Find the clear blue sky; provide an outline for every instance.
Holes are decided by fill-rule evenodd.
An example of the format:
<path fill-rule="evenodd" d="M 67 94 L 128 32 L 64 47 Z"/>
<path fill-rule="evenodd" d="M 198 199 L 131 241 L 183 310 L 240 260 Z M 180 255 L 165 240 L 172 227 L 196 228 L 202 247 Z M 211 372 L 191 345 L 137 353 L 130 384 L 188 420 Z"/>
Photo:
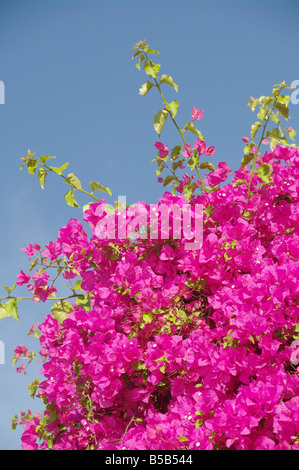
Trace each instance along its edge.
<path fill-rule="evenodd" d="M 69 208 L 62 198 L 69 188 L 57 177 L 49 175 L 44 192 L 36 179 L 20 169 L 20 158 L 28 151 L 57 156 L 55 164 L 70 163 L 68 169 L 79 177 L 85 188 L 92 179 L 112 189 L 113 198 L 108 197 L 109 204 L 124 194 L 129 205 L 141 199 L 152 204 L 162 195 L 162 187 L 156 182 L 155 167 L 151 161 L 156 155 L 153 145 L 158 138 L 153 128 L 153 116 L 161 107 L 160 99 L 153 89 L 145 98 L 138 94 L 139 87 L 147 80 L 144 72 L 138 72 L 131 60 L 131 46 L 145 37 L 152 47 L 160 51 L 161 72 L 171 75 L 179 86 L 178 97 L 171 88 L 164 88 L 169 100 L 178 99 L 180 105 L 177 120 L 182 127 L 189 118 L 192 106 L 205 111 L 200 127 L 208 145 L 215 145 L 216 151 L 212 162 L 227 161 L 233 171 L 239 167 L 243 146 L 241 138 L 248 134 L 255 115 L 247 108 L 248 94 L 257 97 L 271 93 L 272 85 L 285 80 L 288 84 L 299 79 L 298 55 L 299 33 L 299 3 L 295 1 L 146 1 L 54 0 L 48 1 L 0 0 L 0 79 L 5 83 L 5 104 L 0 106 L 0 157 L 1 161 L 0 210 L 0 297 L 5 296 L 3 285 L 12 285 L 21 269 L 28 271 L 27 257 L 19 248 L 35 242 L 44 245 L 56 239 L 58 231 L 72 216 L 82 220 L 82 210 Z M 21 343 L 38 350 L 38 341 L 26 335 L 30 325 L 41 321 L 50 310 L 50 303 L 39 305 L 24 300 L 19 306 L 20 322 L 10 319 L 0 320 L 0 339 L 5 345 L 5 364 L 0 366 L 0 449 L 19 449 L 21 431 L 10 431 L 10 417 L 22 410 L 40 410 L 39 400 L 29 398 L 27 386 L 39 372 L 40 364 L 31 367 L 26 376 L 17 374 L 11 363 L 14 347 Z M 161 137 L 163 143 L 170 147 L 181 142 L 168 124 Z M 299 105 L 290 105 L 290 125 L 299 128 Z M 89 201 L 78 196 L 80 206 Z"/>

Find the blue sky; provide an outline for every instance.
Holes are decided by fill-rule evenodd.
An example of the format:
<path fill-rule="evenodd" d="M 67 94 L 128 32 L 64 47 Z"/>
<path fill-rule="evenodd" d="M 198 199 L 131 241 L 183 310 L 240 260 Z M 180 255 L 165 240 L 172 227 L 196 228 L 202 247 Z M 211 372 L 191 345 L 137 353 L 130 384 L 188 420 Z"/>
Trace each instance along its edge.
<path fill-rule="evenodd" d="M 139 87 L 147 80 L 143 71 L 139 73 L 131 59 L 133 45 L 145 37 L 151 46 L 160 51 L 161 72 L 171 75 L 179 87 L 178 95 L 169 87 L 164 88 L 167 100 L 177 99 L 180 103 L 177 120 L 181 128 L 190 118 L 193 105 L 205 111 L 199 127 L 209 145 L 215 145 L 216 152 L 211 159 L 214 163 L 226 161 L 233 171 L 239 168 L 243 145 L 241 138 L 248 134 L 255 116 L 247 106 L 249 94 L 255 97 L 271 94 L 273 85 L 284 80 L 290 85 L 293 80 L 299 80 L 298 52 L 299 36 L 299 4 L 295 1 L 164 1 L 132 1 L 68 0 L 34 1 L 0 0 L 0 79 L 5 85 L 5 104 L 0 105 L 0 218 L 0 298 L 5 296 L 3 285 L 12 286 L 20 270 L 28 271 L 29 265 L 26 256 L 19 248 L 37 242 L 43 246 L 56 239 L 58 231 L 72 217 L 82 220 L 82 209 L 68 208 L 63 197 L 68 188 L 59 177 L 49 174 L 44 192 L 39 186 L 37 178 L 20 171 L 20 159 L 29 149 L 39 155 L 56 155 L 56 166 L 69 162 L 68 170 L 79 177 L 84 188 L 89 188 L 89 181 L 97 181 L 111 188 L 113 197 L 106 198 L 109 204 L 124 194 L 129 205 L 142 200 L 153 204 L 163 193 L 163 189 L 156 180 L 155 167 L 151 160 L 157 155 L 153 143 L 159 139 L 153 128 L 153 116 L 161 107 L 160 99 L 153 89 L 145 98 L 138 94 Z M 39 372 L 40 364 L 31 365 L 26 376 L 18 374 L 12 366 L 13 349 L 20 343 L 38 351 L 38 341 L 27 334 L 30 324 L 41 321 L 50 312 L 50 302 L 41 305 L 24 299 L 19 305 L 20 323 L 9 317 L 0 321 L 0 340 L 5 344 L 5 364 L 0 364 L 0 449 L 20 449 L 21 430 L 10 431 L 10 418 L 20 411 L 40 411 L 40 402 L 29 397 L 27 386 Z M 170 147 L 180 143 L 179 136 L 168 122 L 159 140 Z M 290 125 L 298 129 L 299 106 L 290 104 Z M 89 200 L 78 196 L 78 203 L 82 206 Z M 15 293 L 23 296 L 26 292 L 21 288 Z"/>

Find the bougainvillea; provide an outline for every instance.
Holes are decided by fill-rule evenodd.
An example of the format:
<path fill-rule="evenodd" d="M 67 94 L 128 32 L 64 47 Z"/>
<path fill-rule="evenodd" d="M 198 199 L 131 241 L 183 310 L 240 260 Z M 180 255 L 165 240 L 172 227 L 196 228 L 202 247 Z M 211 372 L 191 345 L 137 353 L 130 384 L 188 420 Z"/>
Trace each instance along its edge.
<path fill-rule="evenodd" d="M 71 219 L 59 232 L 57 238 L 43 249 L 37 244 L 30 244 L 24 250 L 30 258 L 36 256 L 29 273 L 22 271 L 17 277 L 17 285 L 27 285 L 35 301 L 56 300 L 51 311 L 40 325 L 32 326 L 30 332 L 39 337 L 43 381 L 35 380 L 30 387 L 30 394 L 41 399 L 45 406 L 44 414 L 22 413 L 18 422 L 25 425 L 22 441 L 23 449 L 132 449 L 168 450 L 183 449 L 208 450 L 225 449 L 258 450 L 299 449 L 299 346 L 298 335 L 299 227 L 298 222 L 299 150 L 274 130 L 268 132 L 266 142 L 264 132 L 274 108 L 285 117 L 286 112 L 278 98 L 283 85 L 267 103 L 263 97 L 259 118 L 265 123 L 259 145 L 253 142 L 260 125 L 254 123 L 251 133 L 252 140 L 243 137 L 246 148 L 240 168 L 233 173 L 224 161 L 216 169 L 202 159 L 216 152 L 194 129 L 193 121 L 201 119 L 204 112 L 193 108 L 191 114 L 193 120 L 184 127 L 197 136 L 195 142 L 170 149 L 161 142 L 156 142 L 159 182 L 174 184 L 173 192 L 166 191 L 155 206 L 140 202 L 129 208 L 116 203 L 113 211 L 107 206 L 105 198 L 84 207 L 84 220 Z M 146 94 L 157 82 L 158 67 L 146 55 L 152 52 L 144 42 L 137 44 L 135 55 L 153 81 L 142 85 L 141 94 Z M 47 267 L 55 267 L 70 284 L 75 300 L 72 304 L 66 298 L 58 300 Z M 195 207 L 202 209 L 202 240 L 199 248 L 187 249 L 196 228 Z M 177 108 L 173 101 L 154 121 L 159 136 L 167 115 L 174 120 Z M 191 213 L 189 229 L 174 234 L 175 223 L 182 227 L 181 216 L 187 206 Z M 35 355 L 22 345 L 16 349 L 14 362 Z M 198 178 L 185 174 L 180 177 L 174 172 L 185 164 L 198 172 Z M 172 178 L 161 178 L 171 151 Z M 171 77 L 163 74 L 159 82 L 176 87 Z M 259 146 L 271 142 L 271 148 L 262 154 Z M 24 161 L 30 169 L 34 160 L 31 153 Z M 113 228 L 115 237 L 104 237 L 108 227 Z M 209 170 L 203 179 L 199 169 Z M 251 99 L 251 107 L 255 109 L 258 101 Z M 265 110 L 270 103 L 276 104 L 269 112 Z M 154 234 L 150 231 L 154 219 L 156 223 Z M 169 224 L 165 227 L 165 207 Z M 126 237 L 118 236 L 125 229 Z M 87 226 L 93 233 L 88 237 Z M 39 262 L 42 267 L 34 271 Z"/>

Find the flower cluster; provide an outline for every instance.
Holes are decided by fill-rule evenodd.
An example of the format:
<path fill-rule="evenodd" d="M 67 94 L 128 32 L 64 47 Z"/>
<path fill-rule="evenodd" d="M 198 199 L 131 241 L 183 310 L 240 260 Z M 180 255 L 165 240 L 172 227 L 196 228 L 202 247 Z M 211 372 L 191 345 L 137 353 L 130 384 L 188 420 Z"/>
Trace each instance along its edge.
<path fill-rule="evenodd" d="M 298 222 L 299 152 L 296 148 L 279 146 L 257 158 L 257 169 L 267 164 L 272 177 L 268 185 L 245 165 L 236 171 L 230 184 L 223 185 L 218 190 L 191 197 L 190 206 L 201 204 L 203 209 L 203 243 L 198 250 L 186 250 L 186 242 L 190 242 L 190 232 L 175 238 L 174 227 L 180 213 L 170 213 L 173 204 L 183 209 L 187 202 L 179 186 L 177 195 L 166 192 L 154 208 L 140 201 L 131 212 L 120 207 L 112 214 L 108 211 L 104 199 L 87 207 L 83 219 L 93 231 L 90 238 L 79 220 L 73 219 L 59 231 L 58 238 L 42 251 L 43 259 L 49 262 L 66 257 L 70 266 L 64 273 L 65 279 L 80 278 L 80 294 L 63 319 L 50 313 L 39 326 L 41 351 L 44 361 L 41 372 L 44 378 L 35 391 L 45 404 L 44 416 L 29 416 L 22 439 L 24 449 L 187 449 L 227 449 L 258 450 L 299 449 L 299 351 L 298 338 L 299 227 Z M 153 209 L 158 213 L 161 206 L 169 208 L 169 232 L 165 233 L 160 216 L 155 237 L 144 236 L 144 231 L 137 232 L 133 241 L 125 237 L 106 238 L 100 235 L 99 227 L 104 222 L 120 233 L 124 225 L 131 232 L 137 212 L 143 215 L 145 230 L 149 228 Z M 22 271 L 18 278 L 18 284 L 27 283 L 35 296 L 43 301 L 55 292 L 47 273 L 38 271 L 31 276 Z M 224 183 L 230 170 L 225 162 L 205 177 L 210 185 Z M 203 114 L 194 108 L 192 117 L 199 120 Z M 252 197 L 247 198 L 248 184 L 251 178 Z M 165 154 L 169 149 L 161 144 L 156 147 Z M 35 249 L 32 244 L 26 253 L 31 256 Z M 26 349 L 18 348 L 17 354 L 26 354 Z"/>

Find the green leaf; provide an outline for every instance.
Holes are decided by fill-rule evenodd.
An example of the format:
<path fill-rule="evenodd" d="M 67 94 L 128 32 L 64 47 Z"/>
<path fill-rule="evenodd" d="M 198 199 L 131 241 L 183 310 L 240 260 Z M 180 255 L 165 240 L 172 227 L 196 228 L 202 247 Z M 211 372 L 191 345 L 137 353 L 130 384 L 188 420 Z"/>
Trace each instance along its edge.
<path fill-rule="evenodd" d="M 90 183 L 91 191 L 99 190 L 103 192 L 108 193 L 111 197 L 112 195 L 111 190 L 107 187 L 105 187 L 99 183 L 97 182 L 91 181 Z"/>
<path fill-rule="evenodd" d="M 266 136 L 276 140 L 288 146 L 288 142 L 286 138 L 286 137 L 280 135 L 280 132 L 278 128 L 273 128 L 273 129 L 268 131 Z"/>
<path fill-rule="evenodd" d="M 166 166 L 161 165 L 156 171 L 156 175 L 159 176 L 160 176 L 162 172 L 165 167 Z"/>
<path fill-rule="evenodd" d="M 136 65 L 136 67 L 139 71 L 140 69 L 140 67 L 143 60 L 145 60 L 145 56 L 142 54 L 141 56 L 140 54 L 139 61 Z M 140 52 L 142 52 L 141 50 Z"/>
<path fill-rule="evenodd" d="M 286 131 L 288 134 L 290 138 L 290 139 L 294 141 L 295 139 L 295 137 L 297 133 L 293 128 L 291 129 Z"/>
<path fill-rule="evenodd" d="M 8 294 L 9 294 L 16 288 L 17 284 L 14 284 L 12 287 L 8 288 L 8 287 L 4 285 L 4 287 Z"/>
<path fill-rule="evenodd" d="M 57 158 L 54 156 L 43 155 L 39 157 L 39 159 L 42 163 L 46 163 L 46 161 L 48 161 L 50 159 Z"/>
<path fill-rule="evenodd" d="M 142 360 L 139 360 L 135 362 L 132 365 L 133 369 L 137 371 L 144 370 L 148 369 L 147 368 L 145 364 Z"/>
<path fill-rule="evenodd" d="M 275 85 L 274 85 L 272 90 L 272 94 L 276 97 L 280 95 L 278 94 L 282 91 L 282 87 L 283 83 L 279 83 Z"/>
<path fill-rule="evenodd" d="M 200 131 L 195 127 L 193 123 L 187 122 L 189 123 L 186 123 L 183 130 L 185 131 L 185 130 L 189 131 L 198 137 L 202 140 L 204 140 L 204 139 Z"/>
<path fill-rule="evenodd" d="M 263 164 L 257 169 L 255 171 L 262 180 L 264 183 L 268 184 L 272 181 L 270 176 L 272 171 L 271 166 L 272 165 L 267 164 Z"/>
<path fill-rule="evenodd" d="M 215 167 L 214 166 L 211 162 L 205 161 L 203 162 L 199 165 L 200 170 L 201 169 L 207 169 L 213 171 L 215 171 Z"/>
<path fill-rule="evenodd" d="M 184 436 L 179 436 L 179 440 L 182 442 L 188 441 L 189 439 Z"/>
<path fill-rule="evenodd" d="M 162 130 L 167 118 L 168 114 L 169 114 L 167 110 L 164 109 L 155 114 L 154 119 L 154 127 L 159 136 L 160 137 Z"/>
<path fill-rule="evenodd" d="M 197 149 L 195 149 L 192 156 L 189 158 L 188 162 L 188 166 L 190 166 L 192 172 L 196 166 L 199 162 L 199 157 Z"/>
<path fill-rule="evenodd" d="M 27 158 L 32 159 L 34 156 L 36 152 L 32 153 L 31 153 L 30 149 L 28 149 L 27 156 Z"/>
<path fill-rule="evenodd" d="M 295 328 L 295 333 L 299 333 L 299 323 L 296 323 Z M 297 340 L 299 339 L 299 335 L 298 334 L 294 334 L 293 337 L 293 339 Z"/>
<path fill-rule="evenodd" d="M 238 187 L 244 184 L 248 185 L 248 184 L 245 180 L 240 179 L 236 180 L 233 184 L 233 187 Z"/>
<path fill-rule="evenodd" d="M 142 317 L 144 322 L 147 323 L 151 323 L 153 319 L 153 318 L 151 314 L 152 313 L 143 313 Z"/>
<path fill-rule="evenodd" d="M 132 60 L 142 53 L 142 49 L 138 49 L 134 54 L 135 55 L 133 55 L 131 60 Z"/>
<path fill-rule="evenodd" d="M 75 189 L 79 189 L 78 190 L 82 189 L 81 184 L 81 183 L 77 177 L 72 173 L 71 172 L 65 180 L 65 182 L 71 186 Z"/>
<path fill-rule="evenodd" d="M 38 174 L 38 178 L 41 188 L 44 189 L 46 174 L 47 176 L 47 172 L 45 168 L 41 167 L 40 169 L 39 167 Z"/>
<path fill-rule="evenodd" d="M 18 309 L 17 304 L 18 300 L 15 298 L 9 300 L 4 304 L 0 304 L 0 318 L 7 317 L 11 316 L 12 317 L 19 321 L 19 318 L 17 313 Z M 4 311 L 3 309 L 4 306 Z"/>
<path fill-rule="evenodd" d="M 254 159 L 254 155 L 251 151 L 251 153 L 244 155 L 244 156 L 241 161 L 241 165 L 243 169 L 249 162 L 250 162 Z"/>
<path fill-rule="evenodd" d="M 259 111 L 257 115 L 258 118 L 264 121 L 264 119 L 265 121 L 269 110 L 269 108 L 268 107 L 264 107 L 262 106 Z"/>
<path fill-rule="evenodd" d="M 0 319 L 4 318 L 9 316 L 6 311 L 5 305 L 1 303 L 0 304 Z"/>
<path fill-rule="evenodd" d="M 275 107 L 284 118 L 288 119 L 289 117 L 289 110 L 287 106 L 285 106 L 285 104 L 278 102 L 277 102 L 275 106 Z"/>
<path fill-rule="evenodd" d="M 173 175 L 169 175 L 164 179 L 163 186 L 164 187 L 172 181 L 174 180 L 174 176 Z"/>
<path fill-rule="evenodd" d="M 66 169 L 69 164 L 70 163 L 66 162 L 60 167 L 56 167 L 50 166 L 51 170 L 57 174 L 61 176 L 62 176 L 63 171 Z"/>
<path fill-rule="evenodd" d="M 271 118 L 276 124 L 280 124 L 279 115 L 278 111 L 277 113 L 272 112 L 271 114 Z"/>
<path fill-rule="evenodd" d="M 81 306 L 83 308 L 87 311 L 89 311 L 91 308 L 90 303 L 90 299 L 88 295 L 81 295 L 83 296 L 78 296 L 78 299 L 77 297 L 76 302 L 77 306 Z"/>
<path fill-rule="evenodd" d="M 254 98 L 250 96 L 250 101 L 248 102 L 248 106 L 250 107 L 252 111 L 255 111 L 257 106 L 259 102 L 259 100 L 258 99 L 254 99 Z"/>
<path fill-rule="evenodd" d="M 178 91 L 178 85 L 174 83 L 173 78 L 171 76 L 164 74 L 163 74 L 160 79 L 160 84 L 164 83 L 169 85 L 173 87 L 174 88 L 177 93 Z"/>
<path fill-rule="evenodd" d="M 139 94 L 145 96 L 148 92 L 154 85 L 151 81 L 146 81 L 146 83 L 145 83 L 141 86 L 139 90 Z"/>
<path fill-rule="evenodd" d="M 172 169 L 175 171 L 184 161 L 184 159 L 177 161 L 172 163 Z"/>
<path fill-rule="evenodd" d="M 281 95 L 277 97 L 278 101 L 281 105 L 282 105 L 286 107 L 288 107 L 288 105 L 290 101 L 290 95 Z"/>
<path fill-rule="evenodd" d="M 29 394 L 33 399 L 39 387 L 40 382 L 38 378 L 36 377 L 33 382 L 32 382 L 28 385 L 27 389 L 29 392 Z"/>
<path fill-rule="evenodd" d="M 252 142 L 244 146 L 244 153 L 245 155 L 249 154 L 254 146 L 254 142 Z"/>
<path fill-rule="evenodd" d="M 179 104 L 177 101 L 173 101 L 170 103 L 166 103 L 166 109 L 167 107 L 168 111 L 170 111 L 173 118 L 176 116 L 177 112 L 177 111 Z"/>
<path fill-rule="evenodd" d="M 67 204 L 72 207 L 79 207 L 78 203 L 77 202 L 75 199 L 74 194 L 74 189 L 72 189 L 66 193 L 64 197 Z"/>
<path fill-rule="evenodd" d="M 254 142 L 254 139 L 258 130 L 262 125 L 262 123 L 257 121 L 258 122 L 254 122 L 251 127 L 251 137 Z"/>
<path fill-rule="evenodd" d="M 160 52 L 156 50 L 151 49 L 153 48 L 148 48 L 148 54 L 158 54 L 159 56 Z"/>
<path fill-rule="evenodd" d="M 171 152 L 171 159 L 172 161 L 177 159 L 180 155 L 183 148 L 183 146 L 180 146 L 178 145 L 174 147 Z"/>
<path fill-rule="evenodd" d="M 144 70 L 146 74 L 152 77 L 157 79 L 158 77 L 158 73 L 160 68 L 160 64 L 156 64 L 152 65 L 150 62 L 146 62 L 144 66 Z"/>
<path fill-rule="evenodd" d="M 192 184 L 189 180 L 187 184 L 184 188 L 184 192 L 186 199 L 190 202 L 192 196 L 194 192 L 197 188 L 198 186 L 196 182 L 192 182 Z"/>
<path fill-rule="evenodd" d="M 74 287 L 75 290 L 83 290 L 81 286 L 82 280 L 83 279 L 80 279 L 76 280 Z"/>
<path fill-rule="evenodd" d="M 37 258 L 33 261 L 32 262 L 29 269 L 30 269 L 31 272 L 33 268 L 37 265 L 39 261 L 39 257 L 35 257 Z"/>
<path fill-rule="evenodd" d="M 33 175 L 35 172 L 38 165 L 38 164 L 37 160 L 28 160 L 27 163 L 28 173 Z"/>
<path fill-rule="evenodd" d="M 251 213 L 249 211 L 245 211 L 242 215 L 243 218 L 247 219 L 251 219 Z"/>
<path fill-rule="evenodd" d="M 53 316 L 58 322 L 60 325 L 67 317 L 69 312 L 75 311 L 73 305 L 68 302 L 69 301 L 63 300 L 65 301 L 60 301 L 53 304 L 51 308 L 51 312 Z"/>
<path fill-rule="evenodd" d="M 224 256 L 225 260 L 226 261 L 228 261 L 233 258 L 231 256 L 230 258 L 225 250 Z"/>

